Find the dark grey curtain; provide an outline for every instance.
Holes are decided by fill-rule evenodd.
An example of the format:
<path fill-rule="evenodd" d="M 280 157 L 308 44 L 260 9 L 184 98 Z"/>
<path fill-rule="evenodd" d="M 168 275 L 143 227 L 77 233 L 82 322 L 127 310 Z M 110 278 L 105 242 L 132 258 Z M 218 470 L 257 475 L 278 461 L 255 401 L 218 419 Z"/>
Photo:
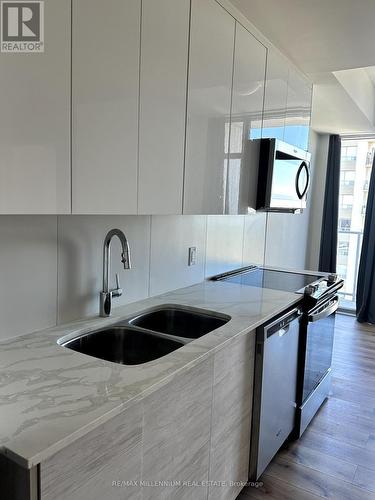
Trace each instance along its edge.
<path fill-rule="evenodd" d="M 341 139 L 339 135 L 331 135 L 329 141 L 329 146 L 325 190 L 324 204 L 322 221 L 321 242 L 319 264 L 319 270 L 323 272 L 336 273 L 337 240 L 338 218 L 340 175 L 341 143 Z"/>
<path fill-rule="evenodd" d="M 357 318 L 359 322 L 364 322 L 375 323 L 375 242 L 375 156 L 374 158 L 368 194 L 368 198 L 366 212 L 362 247 L 357 284 L 357 293 L 356 300 Z"/>

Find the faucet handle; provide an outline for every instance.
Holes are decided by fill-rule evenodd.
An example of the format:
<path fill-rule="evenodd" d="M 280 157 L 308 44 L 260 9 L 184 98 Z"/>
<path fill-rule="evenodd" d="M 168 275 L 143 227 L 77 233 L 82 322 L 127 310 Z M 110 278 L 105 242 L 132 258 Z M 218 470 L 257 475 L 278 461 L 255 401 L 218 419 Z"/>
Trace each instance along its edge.
<path fill-rule="evenodd" d="M 117 272 L 115 276 L 116 282 L 116 287 L 113 291 L 112 289 L 112 296 L 115 297 L 120 297 L 122 294 L 122 290 L 120 284 L 120 280 L 119 275 Z"/>
<path fill-rule="evenodd" d="M 132 265 L 131 264 L 129 248 L 127 247 L 126 251 L 121 253 L 121 261 L 124 265 L 124 269 L 131 269 Z"/>

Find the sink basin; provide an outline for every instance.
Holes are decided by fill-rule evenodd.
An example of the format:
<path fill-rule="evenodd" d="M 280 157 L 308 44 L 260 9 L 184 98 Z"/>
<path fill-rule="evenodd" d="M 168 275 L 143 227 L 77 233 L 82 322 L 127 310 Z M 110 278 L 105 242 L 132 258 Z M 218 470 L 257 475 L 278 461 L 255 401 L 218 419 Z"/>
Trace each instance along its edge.
<path fill-rule="evenodd" d="M 140 328 L 150 330 L 164 334 L 191 339 L 196 339 L 226 324 L 230 319 L 230 317 L 222 315 L 215 314 L 208 311 L 197 309 L 189 309 L 172 305 L 170 306 L 164 306 L 156 310 L 144 313 L 129 321 L 130 324 Z"/>
<path fill-rule="evenodd" d="M 142 364 L 162 357 L 183 346 L 184 343 L 150 333 L 124 327 L 111 327 L 82 336 L 62 343 L 63 346 L 78 352 L 98 358 L 125 365 L 133 365 Z"/>

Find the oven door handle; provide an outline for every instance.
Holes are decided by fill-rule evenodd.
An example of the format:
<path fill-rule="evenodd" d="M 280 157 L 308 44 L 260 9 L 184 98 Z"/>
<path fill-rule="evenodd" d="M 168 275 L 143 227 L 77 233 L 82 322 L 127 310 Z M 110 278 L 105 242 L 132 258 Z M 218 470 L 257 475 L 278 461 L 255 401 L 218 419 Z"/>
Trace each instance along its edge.
<path fill-rule="evenodd" d="M 332 314 L 337 311 L 339 304 L 339 298 L 337 298 L 333 300 L 335 301 L 331 301 L 328 307 L 326 307 L 323 311 L 310 315 L 309 314 L 308 321 L 311 322 L 315 322 L 322 319 L 326 318 Z"/>

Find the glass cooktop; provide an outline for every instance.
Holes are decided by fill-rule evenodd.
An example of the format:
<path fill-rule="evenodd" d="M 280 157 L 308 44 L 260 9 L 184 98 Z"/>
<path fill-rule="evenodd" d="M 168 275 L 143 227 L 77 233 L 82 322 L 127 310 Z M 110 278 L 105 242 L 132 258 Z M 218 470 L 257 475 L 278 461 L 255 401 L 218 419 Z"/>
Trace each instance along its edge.
<path fill-rule="evenodd" d="M 313 275 L 301 274 L 290 272 L 271 270 L 257 268 L 240 274 L 231 275 L 221 278 L 221 281 L 236 283 L 244 285 L 293 292 L 303 291 L 304 287 L 320 279 L 321 277 Z"/>

